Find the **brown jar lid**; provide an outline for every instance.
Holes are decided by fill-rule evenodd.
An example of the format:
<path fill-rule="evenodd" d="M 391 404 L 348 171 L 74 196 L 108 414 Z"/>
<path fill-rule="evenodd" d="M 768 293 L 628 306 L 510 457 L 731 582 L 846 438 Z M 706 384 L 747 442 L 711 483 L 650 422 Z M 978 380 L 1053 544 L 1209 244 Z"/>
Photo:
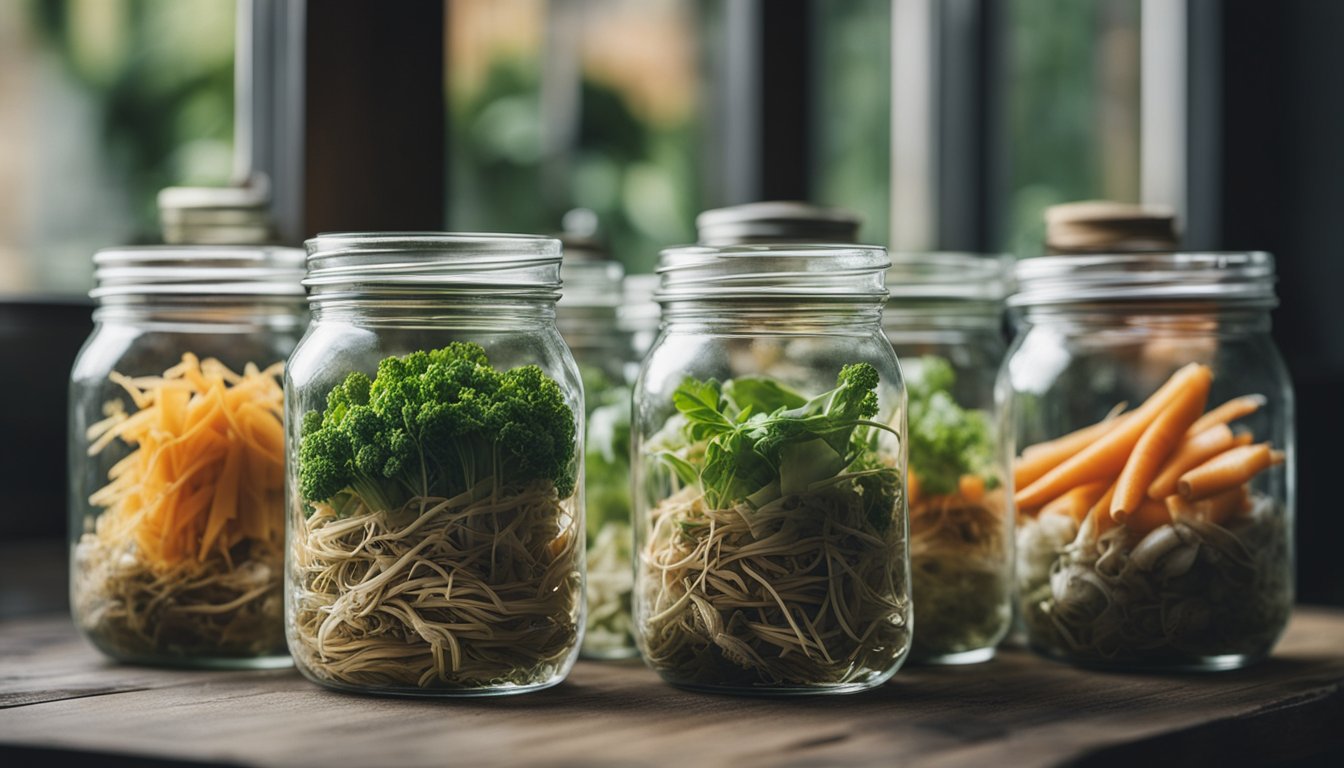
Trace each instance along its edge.
<path fill-rule="evenodd" d="M 1047 208 L 1044 215 L 1046 227 L 1046 248 L 1052 254 L 1082 253 L 1112 253 L 1170 251 L 1178 248 L 1174 211 L 1164 208 L 1101 200 L 1092 200 L 1061 204 Z"/>

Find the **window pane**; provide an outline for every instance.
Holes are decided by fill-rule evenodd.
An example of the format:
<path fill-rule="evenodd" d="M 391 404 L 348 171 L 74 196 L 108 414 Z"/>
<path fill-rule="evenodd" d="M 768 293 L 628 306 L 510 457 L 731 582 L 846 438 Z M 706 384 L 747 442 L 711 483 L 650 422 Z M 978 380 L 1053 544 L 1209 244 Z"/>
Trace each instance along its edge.
<path fill-rule="evenodd" d="M 863 216 L 862 240 L 882 244 L 888 243 L 890 151 L 891 35 L 891 0 L 856 0 L 852 2 L 819 2 L 814 5 L 815 74 L 813 92 L 812 196 L 816 202 L 851 209 Z"/>
<path fill-rule="evenodd" d="M 159 239 L 155 198 L 160 188 L 176 184 L 218 185 L 227 182 L 232 169 L 234 0 L 44 0 L 40 2 L 0 2 L 0 152 L 0 262 L 0 292 L 82 293 L 90 287 L 92 250 L 107 245 Z"/>
<path fill-rule="evenodd" d="M 580 206 L 595 211 L 617 257 L 635 272 L 650 269 L 661 246 L 694 239 L 691 223 L 700 203 L 697 143 L 699 20 L 694 4 L 672 0 L 574 0 L 566 3 L 537 0 L 448 0 L 449 201 L 446 219 L 452 229 L 539 232 L 556 231 L 566 210 Z"/>
<path fill-rule="evenodd" d="M 1040 254 L 1043 241 L 1042 211 L 1049 205 L 1074 200 L 1101 198 L 1132 202 L 1139 200 L 1139 0 L 1101 0 L 1092 3 L 1073 0 L 1010 0 L 1006 15 L 1008 60 L 1000 86 L 1006 95 L 1008 172 L 1003 247 L 1023 255 Z"/>

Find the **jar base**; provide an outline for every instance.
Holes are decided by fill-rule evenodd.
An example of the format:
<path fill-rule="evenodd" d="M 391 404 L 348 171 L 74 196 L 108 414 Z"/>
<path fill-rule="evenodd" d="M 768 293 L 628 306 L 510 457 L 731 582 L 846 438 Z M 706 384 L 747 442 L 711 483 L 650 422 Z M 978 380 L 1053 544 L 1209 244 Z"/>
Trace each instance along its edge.
<path fill-rule="evenodd" d="M 988 662 L 996 656 L 996 647 L 989 647 L 960 652 L 916 656 L 912 654 L 911 663 L 920 665 L 943 666 L 967 665 Z"/>
<path fill-rule="evenodd" d="M 1219 654 L 1201 656 L 1193 655 L 1170 656 L 1164 658 L 1111 660 L 1077 658 L 1032 644 L 1030 648 L 1036 654 L 1053 661 L 1063 662 L 1082 668 L 1098 671 L 1129 672 L 1204 673 L 1222 672 L 1242 669 L 1261 662 L 1268 656 L 1268 652 L 1260 653 Z"/>
<path fill-rule="evenodd" d="M 179 669 L 188 669 L 230 671 L 288 669 L 294 666 L 293 660 L 288 654 L 250 657 L 168 657 L 111 653 L 99 647 L 102 653 L 117 663 L 137 666 Z"/>
<path fill-rule="evenodd" d="M 363 686 L 344 683 L 316 677 L 300 666 L 296 665 L 305 679 L 319 686 L 345 694 L 397 698 L 441 699 L 502 697 L 539 691 L 554 687 L 564 680 L 565 675 L 561 674 L 540 683 L 510 685 L 485 688 L 434 688 L 379 686 Z"/>
<path fill-rule="evenodd" d="M 837 684 L 813 685 L 768 685 L 752 686 L 718 685 L 695 683 L 672 679 L 664 675 L 659 675 L 665 682 L 679 689 L 697 693 L 761 698 L 839 695 L 859 693 L 879 687 L 893 677 L 896 669 L 888 673 L 876 675 L 871 679 L 860 682 Z"/>

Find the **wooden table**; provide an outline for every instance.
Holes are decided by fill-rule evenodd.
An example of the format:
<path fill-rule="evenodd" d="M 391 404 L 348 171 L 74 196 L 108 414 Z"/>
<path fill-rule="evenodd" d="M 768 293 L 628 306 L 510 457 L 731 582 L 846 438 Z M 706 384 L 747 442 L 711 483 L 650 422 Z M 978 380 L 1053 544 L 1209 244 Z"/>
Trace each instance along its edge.
<path fill-rule="evenodd" d="M 88 765 L 147 765 L 156 760 L 207 765 L 387 766 L 520 764 L 544 766 L 969 765 L 1019 766 L 1068 764 L 1137 766 L 1154 759 L 1197 765 L 1243 765 L 1249 762 L 1344 761 L 1344 611 L 1300 608 L 1274 658 L 1252 669 L 1213 675 L 1160 676 L 1087 672 L 1042 660 L 1010 648 L 989 664 L 958 668 L 907 668 L 880 690 L 854 696 L 766 700 L 697 694 L 669 688 L 636 663 L 579 663 L 565 684 L 526 696 L 464 700 L 413 700 L 360 697 L 328 691 L 305 682 L 295 671 L 235 672 L 176 671 L 113 665 L 85 644 L 62 614 L 0 622 L 0 764 L 11 766 L 77 761 Z"/>

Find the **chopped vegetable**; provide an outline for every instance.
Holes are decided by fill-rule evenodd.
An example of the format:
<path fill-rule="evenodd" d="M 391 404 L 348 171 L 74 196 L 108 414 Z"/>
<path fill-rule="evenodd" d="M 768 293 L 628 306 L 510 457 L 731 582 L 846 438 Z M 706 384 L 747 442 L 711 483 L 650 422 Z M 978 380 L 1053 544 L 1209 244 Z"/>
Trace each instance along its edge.
<path fill-rule="evenodd" d="M 888 673 L 907 650 L 909 608 L 904 584 L 904 526 L 897 524 L 902 476 L 881 436 L 894 430 L 876 420 L 878 372 L 866 363 L 843 367 L 835 389 L 807 399 L 780 384 L 757 378 L 719 382 L 687 379 L 672 396 L 677 413 L 645 447 L 671 489 L 650 513 L 650 529 L 640 558 L 638 632 L 646 662 L 674 683 L 709 686 L 814 688 L 860 684 Z"/>
<path fill-rule="evenodd" d="M 1213 457 L 1237 445 L 1249 443 L 1252 438 L 1248 433 L 1236 437 L 1226 424 L 1217 424 L 1197 433 L 1189 432 L 1181 442 L 1148 488 L 1148 496 L 1155 500 L 1162 500 L 1176 492 L 1179 477 L 1186 472 Z"/>
<path fill-rule="evenodd" d="M 326 410 L 306 413 L 298 453 L 299 498 L 293 517 L 291 650 L 306 673 L 332 684 L 400 689 L 528 686 L 555 679 L 577 642 L 581 583 L 579 513 L 574 507 L 576 423 L 561 387 L 534 365 L 497 371 L 478 344 L 455 342 L 442 349 L 383 359 L 373 380 L 356 371 L 329 392 Z"/>
<path fill-rule="evenodd" d="M 582 366 L 586 401 L 589 408 L 585 446 L 585 485 L 587 545 L 586 553 L 587 571 L 586 575 L 587 615 L 582 651 L 589 658 L 618 658 L 634 655 L 632 606 L 633 576 L 633 547 L 631 527 L 630 464 L 630 390 L 598 369 Z"/>
<path fill-rule="evenodd" d="M 1238 446 L 1224 452 L 1181 475 L 1177 485 L 1180 496 L 1187 501 L 1198 501 L 1240 486 L 1247 482 L 1256 474 L 1283 461 L 1283 453 L 1271 450 L 1268 442 L 1256 445 Z"/>
<path fill-rule="evenodd" d="M 1249 445 L 1250 435 L 1234 435 L 1226 423 L 1254 412 L 1266 402 L 1262 396 L 1239 397 L 1201 416 L 1212 379 L 1207 368 L 1193 365 L 1181 369 L 1123 423 L 1106 432 L 1092 431 L 1095 442 L 1078 453 L 1089 461 L 1065 460 L 1017 497 L 1030 506 L 1052 496 L 1036 516 L 1022 515 L 1018 536 L 1020 606 L 1036 647 L 1075 660 L 1199 666 L 1209 657 L 1257 657 L 1269 650 L 1286 620 L 1292 598 L 1288 560 L 1288 533 L 1279 504 L 1251 487 L 1256 477 L 1285 458 L 1267 444 Z M 1129 445 L 1136 424 L 1146 420 L 1142 433 Z M 1078 513 L 1094 497 L 1088 513 Z"/>
<path fill-rule="evenodd" d="M 1006 630 L 1010 619 L 1009 532 L 1006 527 L 1000 478 L 994 466 L 994 446 L 986 413 L 960 407 L 952 397 L 957 379 L 949 361 L 927 355 L 911 361 L 909 382 L 910 486 L 919 490 L 910 494 L 912 590 L 919 614 L 912 642 L 912 657 L 924 660 L 937 660 L 992 647 Z"/>
<path fill-rule="evenodd" d="M 1166 408 L 1160 412 L 1140 437 L 1116 481 L 1116 487 L 1109 513 L 1119 522 L 1136 512 L 1145 498 L 1148 487 L 1188 429 L 1204 410 L 1213 376 L 1207 367 L 1198 366 Z"/>
<path fill-rule="evenodd" d="M 90 496 L 89 503 L 104 510 L 76 545 L 73 593 L 86 631 L 112 654 L 122 658 L 255 656 L 283 651 L 280 591 L 282 564 L 284 464 L 280 362 L 262 371 L 249 362 L 240 375 L 214 359 L 201 360 L 190 352 L 160 376 L 134 377 L 110 374 L 138 410 L 128 415 L 120 399 L 107 402 L 105 419 L 88 428 L 89 456 L 97 456 L 119 444 L 132 449 L 108 470 L 108 484 Z"/>
<path fill-rule="evenodd" d="M 1118 476 L 1143 433 L 1186 387 L 1193 378 L 1202 376 L 1208 368 L 1197 364 L 1191 364 L 1178 371 L 1142 405 L 1115 427 L 1024 489 L 1018 489 L 1014 503 L 1020 508 L 1038 508 L 1074 486 Z"/>
<path fill-rule="evenodd" d="M 1093 443 L 1104 434 L 1120 426 L 1127 415 L 1120 415 L 1113 412 L 1100 422 L 1088 426 L 1051 441 L 1037 444 L 1027 447 L 1014 466 L 1014 486 L 1019 489 L 1025 488 L 1045 474 Z"/>
<path fill-rule="evenodd" d="M 1254 413 L 1266 403 L 1266 398 L 1261 394 L 1237 397 L 1211 410 L 1194 423 L 1190 429 L 1191 434 L 1200 433 L 1217 424 L 1226 424 Z"/>

